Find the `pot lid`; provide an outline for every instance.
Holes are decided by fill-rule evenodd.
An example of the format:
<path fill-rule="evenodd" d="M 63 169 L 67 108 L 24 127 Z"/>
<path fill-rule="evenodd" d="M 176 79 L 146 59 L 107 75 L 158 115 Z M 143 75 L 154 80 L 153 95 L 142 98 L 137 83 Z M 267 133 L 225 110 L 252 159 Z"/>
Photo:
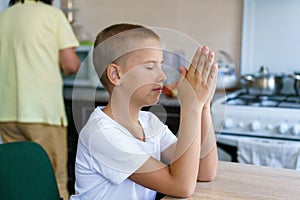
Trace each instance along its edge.
<path fill-rule="evenodd" d="M 265 66 L 261 66 L 258 72 L 251 75 L 250 73 L 249 75 L 254 77 L 257 78 L 261 78 L 276 77 L 283 77 L 284 75 L 283 73 L 277 74 L 279 73 L 271 73 L 269 72 L 269 68 Z"/>

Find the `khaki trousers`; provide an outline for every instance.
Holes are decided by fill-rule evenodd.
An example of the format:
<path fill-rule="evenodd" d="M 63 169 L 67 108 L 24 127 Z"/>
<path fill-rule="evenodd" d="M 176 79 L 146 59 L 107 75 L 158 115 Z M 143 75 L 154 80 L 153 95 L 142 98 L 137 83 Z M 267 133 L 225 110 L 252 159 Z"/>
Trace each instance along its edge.
<path fill-rule="evenodd" d="M 66 127 L 57 126 L 42 124 L 29 123 L 7 122 L 0 122 L 0 132 L 3 143 L 13 142 L 20 141 L 32 141 L 37 143 L 41 145 L 45 150 L 49 156 L 50 160 L 52 164 L 57 181 L 58 186 L 61 197 L 65 200 L 69 199 L 69 193 L 67 187 L 67 182 L 68 178 L 67 171 L 67 131 Z"/>

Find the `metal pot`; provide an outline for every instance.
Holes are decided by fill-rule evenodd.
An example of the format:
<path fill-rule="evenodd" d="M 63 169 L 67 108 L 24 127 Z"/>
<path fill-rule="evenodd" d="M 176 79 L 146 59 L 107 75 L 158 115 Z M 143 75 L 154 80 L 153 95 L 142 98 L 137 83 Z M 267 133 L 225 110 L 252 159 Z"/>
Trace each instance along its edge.
<path fill-rule="evenodd" d="M 238 80 L 235 72 L 233 67 L 230 64 L 218 63 L 218 68 L 219 66 L 218 73 L 217 89 L 227 89 L 234 88 L 236 85 Z"/>
<path fill-rule="evenodd" d="M 260 94 L 271 95 L 280 93 L 280 92 L 283 87 L 283 78 L 286 77 L 282 74 L 279 74 L 269 73 L 268 67 L 262 66 L 257 74 L 249 74 L 241 76 L 241 82 L 246 89 L 248 93 L 255 94 Z"/>
<path fill-rule="evenodd" d="M 289 75 L 290 78 L 294 79 L 294 88 L 296 95 L 300 95 L 300 72 L 294 72 L 294 73 L 293 75 Z"/>

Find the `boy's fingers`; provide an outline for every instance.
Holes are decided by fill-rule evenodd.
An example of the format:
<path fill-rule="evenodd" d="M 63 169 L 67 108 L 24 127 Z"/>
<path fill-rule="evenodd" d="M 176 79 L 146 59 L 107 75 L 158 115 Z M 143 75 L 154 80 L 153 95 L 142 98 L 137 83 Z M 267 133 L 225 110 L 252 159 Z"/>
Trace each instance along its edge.
<path fill-rule="evenodd" d="M 211 70 L 211 69 L 214 59 L 214 55 L 216 54 L 212 51 L 210 51 L 208 55 L 208 57 L 206 61 L 205 65 L 202 72 L 202 77 L 205 79 L 203 80 L 207 80 Z"/>
<path fill-rule="evenodd" d="M 209 90 L 213 90 L 215 88 L 217 80 L 218 72 L 218 65 L 217 63 L 213 63 L 209 74 L 207 82 L 208 86 L 211 89 Z"/>
<path fill-rule="evenodd" d="M 188 74 L 193 75 L 194 75 L 194 74 L 196 71 L 196 69 L 198 62 L 199 59 L 202 51 L 202 49 L 200 46 L 195 53 L 195 54 L 193 58 L 192 62 L 188 71 Z"/>
<path fill-rule="evenodd" d="M 209 48 L 207 46 L 203 46 L 205 47 L 202 47 L 202 49 L 200 57 L 198 62 L 197 66 L 196 70 L 197 69 L 200 75 L 202 75 L 203 70 L 207 59 Z"/>

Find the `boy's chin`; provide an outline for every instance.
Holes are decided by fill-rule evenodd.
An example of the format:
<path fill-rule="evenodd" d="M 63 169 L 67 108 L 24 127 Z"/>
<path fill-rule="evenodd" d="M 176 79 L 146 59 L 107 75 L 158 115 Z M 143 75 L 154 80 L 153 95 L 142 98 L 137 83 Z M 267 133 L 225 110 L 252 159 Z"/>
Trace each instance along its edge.
<path fill-rule="evenodd" d="M 158 103 L 159 99 L 159 96 L 158 98 L 152 101 L 149 101 L 145 103 L 144 107 L 155 105 Z"/>

